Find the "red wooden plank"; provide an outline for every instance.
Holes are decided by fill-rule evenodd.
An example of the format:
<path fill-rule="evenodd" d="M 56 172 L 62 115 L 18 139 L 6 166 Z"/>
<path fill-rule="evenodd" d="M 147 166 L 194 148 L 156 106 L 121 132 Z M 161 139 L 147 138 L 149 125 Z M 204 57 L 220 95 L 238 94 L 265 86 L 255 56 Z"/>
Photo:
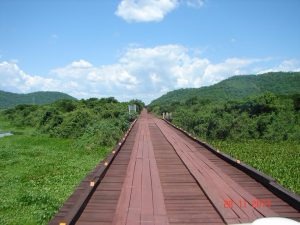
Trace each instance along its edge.
<path fill-rule="evenodd" d="M 143 157 L 143 162 L 142 181 L 142 211 L 141 220 L 142 224 L 144 222 L 148 223 L 151 222 L 153 223 L 153 214 L 154 216 L 153 209 L 153 198 L 151 182 L 150 165 L 149 158 L 144 158 Z M 147 155 L 147 152 L 144 152 L 144 157 Z M 144 150 L 146 151 L 147 148 L 146 145 Z"/>
<path fill-rule="evenodd" d="M 151 170 L 152 188 L 153 201 L 154 213 L 153 211 L 154 217 L 154 224 L 157 225 L 167 225 L 169 224 L 167 214 L 166 212 L 164 199 L 160 180 L 157 166 L 153 148 L 150 136 L 150 132 L 148 127 L 147 126 L 146 133 L 146 139 L 148 143 L 147 145 L 149 148 L 150 172 Z"/>
<path fill-rule="evenodd" d="M 175 151 L 161 133 L 157 126 L 152 126 L 150 129 L 152 141 L 156 159 L 160 158 L 162 153 L 166 158 L 178 160 L 182 163 L 175 165 L 169 165 L 165 166 L 163 160 L 158 160 L 157 164 L 161 180 L 162 187 L 164 194 L 164 198 L 169 221 L 173 224 L 192 224 L 196 225 L 219 224 L 224 224 L 224 222 L 214 207 L 199 187 L 198 185 L 179 158 Z M 189 182 L 180 183 L 176 183 L 175 180 L 189 180 Z M 206 212 L 201 215 L 201 218 L 193 219 L 191 218 L 198 217 L 201 212 Z M 178 210 L 176 214 L 172 213 L 174 209 Z M 178 214 L 183 215 L 179 218 L 175 218 Z M 181 172 L 185 170 L 185 174 Z M 210 223 L 213 219 L 214 223 Z M 171 190 L 172 195 L 169 194 Z"/>
<path fill-rule="evenodd" d="M 125 225 L 126 223 L 127 218 L 128 210 L 130 203 L 131 191 L 133 183 L 134 172 L 135 166 L 135 159 L 138 153 L 139 141 L 141 135 L 140 130 L 140 124 L 138 120 L 137 127 L 138 131 L 135 140 L 133 148 L 131 155 L 131 159 L 128 165 L 126 176 L 120 196 L 117 207 L 116 214 L 114 217 L 112 224 L 116 225 L 119 224 Z"/>
<path fill-rule="evenodd" d="M 232 223 L 232 219 L 236 218 L 236 223 L 240 219 L 243 221 L 252 221 L 256 218 L 261 218 L 261 213 L 265 213 L 264 215 L 272 216 L 276 215 L 273 211 L 267 208 L 257 209 L 250 206 L 248 207 L 241 208 L 238 201 L 245 201 L 249 203 L 255 198 L 239 186 L 221 171 L 211 162 L 205 157 L 195 150 L 191 144 L 181 138 L 164 123 L 162 121 L 156 120 L 157 124 L 185 163 L 193 175 L 199 182 L 224 218 L 225 220 L 229 218 Z M 224 202 L 227 199 L 233 202 L 232 206 L 227 208 L 224 207 Z M 211 189 L 215 187 L 215 190 Z"/>
<path fill-rule="evenodd" d="M 119 201 L 116 216 L 113 224 L 156 224 L 163 225 L 168 224 L 167 216 L 165 211 L 162 190 L 160 185 L 160 181 L 157 170 L 157 166 L 155 161 L 152 144 L 149 131 L 147 116 L 142 113 L 139 123 L 139 127 L 138 131 L 139 135 L 135 140 L 137 143 L 130 160 L 126 180 L 124 184 L 128 183 L 129 179 L 132 185 L 127 192 L 122 191 Z M 122 203 L 125 199 L 129 204 L 129 205 Z M 130 199 L 123 196 L 121 195 L 130 195 Z M 133 163 L 135 163 L 135 167 L 131 168 Z M 126 216 L 126 222 L 124 221 Z M 125 215 L 127 211 L 127 215 Z"/>
<path fill-rule="evenodd" d="M 137 158 L 135 167 L 134 171 L 134 175 L 130 198 L 130 206 L 129 204 L 127 219 L 126 224 L 129 225 L 133 225 L 140 224 L 141 216 L 141 199 L 142 191 L 141 187 L 142 177 L 142 160 L 138 158 Z"/>

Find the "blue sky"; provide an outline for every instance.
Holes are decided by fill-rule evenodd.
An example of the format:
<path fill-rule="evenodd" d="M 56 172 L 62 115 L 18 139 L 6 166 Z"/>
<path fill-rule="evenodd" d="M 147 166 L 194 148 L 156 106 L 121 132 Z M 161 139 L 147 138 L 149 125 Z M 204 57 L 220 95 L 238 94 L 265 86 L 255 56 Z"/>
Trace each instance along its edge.
<path fill-rule="evenodd" d="M 41 90 L 63 91 L 78 98 L 101 97 L 113 96 L 122 101 L 138 97 L 148 103 L 168 91 L 180 88 L 208 86 L 236 74 L 258 74 L 271 71 L 300 71 L 300 1 L 294 0 L 121 0 L 0 0 L 0 90 L 24 93 Z"/>

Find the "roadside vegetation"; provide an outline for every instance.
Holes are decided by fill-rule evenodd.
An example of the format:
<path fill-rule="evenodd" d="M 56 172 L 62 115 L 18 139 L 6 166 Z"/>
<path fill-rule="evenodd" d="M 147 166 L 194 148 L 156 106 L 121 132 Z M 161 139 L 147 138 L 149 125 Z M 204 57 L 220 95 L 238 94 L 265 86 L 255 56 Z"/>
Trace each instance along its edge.
<path fill-rule="evenodd" d="M 1 172 L 0 181 L 0 224 L 29 224 L 47 224 L 52 217 L 84 177 L 98 162 L 104 158 L 128 128 L 131 122 L 136 118 L 137 114 L 128 114 L 128 103 L 121 103 L 113 98 L 98 99 L 94 98 L 86 100 L 62 100 L 46 105 L 20 105 L 0 112 L 0 130 L 5 131 L 11 131 L 14 135 L 7 137 L 0 138 L 0 168 Z M 138 105 L 138 109 L 142 109 L 143 105 L 142 101 L 134 100 L 130 102 Z"/>
<path fill-rule="evenodd" d="M 300 194 L 300 94 L 280 95 L 269 92 L 263 94 L 236 100 L 219 100 L 204 99 L 201 97 L 194 96 L 183 101 L 179 97 L 173 102 L 159 100 L 150 104 L 149 109 L 160 116 L 163 112 L 172 112 L 172 122 L 224 152 L 247 163 L 257 169 L 273 177 L 281 184 L 285 187 L 294 192 Z"/>

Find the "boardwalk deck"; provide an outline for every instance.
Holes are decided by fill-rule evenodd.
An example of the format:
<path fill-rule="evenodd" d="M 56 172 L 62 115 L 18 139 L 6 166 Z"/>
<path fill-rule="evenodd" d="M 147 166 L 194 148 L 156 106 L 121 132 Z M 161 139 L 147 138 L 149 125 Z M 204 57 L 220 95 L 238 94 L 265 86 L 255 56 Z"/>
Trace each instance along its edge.
<path fill-rule="evenodd" d="M 140 117 L 127 137 L 119 151 L 99 180 L 94 189 L 84 202 L 84 206 L 79 208 L 74 215 L 74 205 L 79 204 L 77 200 L 86 188 L 82 183 L 50 223 L 51 224 L 106 225 L 154 225 L 185 224 L 189 225 L 212 224 L 236 224 L 254 221 L 257 218 L 275 216 L 285 217 L 300 221 L 299 209 L 294 208 L 274 194 L 267 188 L 247 174 L 211 152 L 205 146 L 201 145 L 167 123 L 152 116 L 143 111 Z M 75 219 L 68 219 L 70 211 Z M 87 183 L 90 178 L 86 178 L 83 183 Z"/>

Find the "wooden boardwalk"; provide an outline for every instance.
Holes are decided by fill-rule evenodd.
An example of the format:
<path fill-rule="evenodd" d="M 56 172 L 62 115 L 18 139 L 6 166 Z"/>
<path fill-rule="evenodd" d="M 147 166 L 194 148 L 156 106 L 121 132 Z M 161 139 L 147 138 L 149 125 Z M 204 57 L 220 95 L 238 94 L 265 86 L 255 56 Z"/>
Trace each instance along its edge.
<path fill-rule="evenodd" d="M 162 120 L 158 119 L 144 111 L 129 132 L 109 157 L 101 163 L 87 176 L 49 224 L 107 225 L 165 225 L 172 224 L 176 225 L 225 224 L 237 224 L 251 222 L 258 218 L 280 216 L 300 221 L 299 198 L 287 192 L 279 186 L 270 178 L 213 150 Z"/>

